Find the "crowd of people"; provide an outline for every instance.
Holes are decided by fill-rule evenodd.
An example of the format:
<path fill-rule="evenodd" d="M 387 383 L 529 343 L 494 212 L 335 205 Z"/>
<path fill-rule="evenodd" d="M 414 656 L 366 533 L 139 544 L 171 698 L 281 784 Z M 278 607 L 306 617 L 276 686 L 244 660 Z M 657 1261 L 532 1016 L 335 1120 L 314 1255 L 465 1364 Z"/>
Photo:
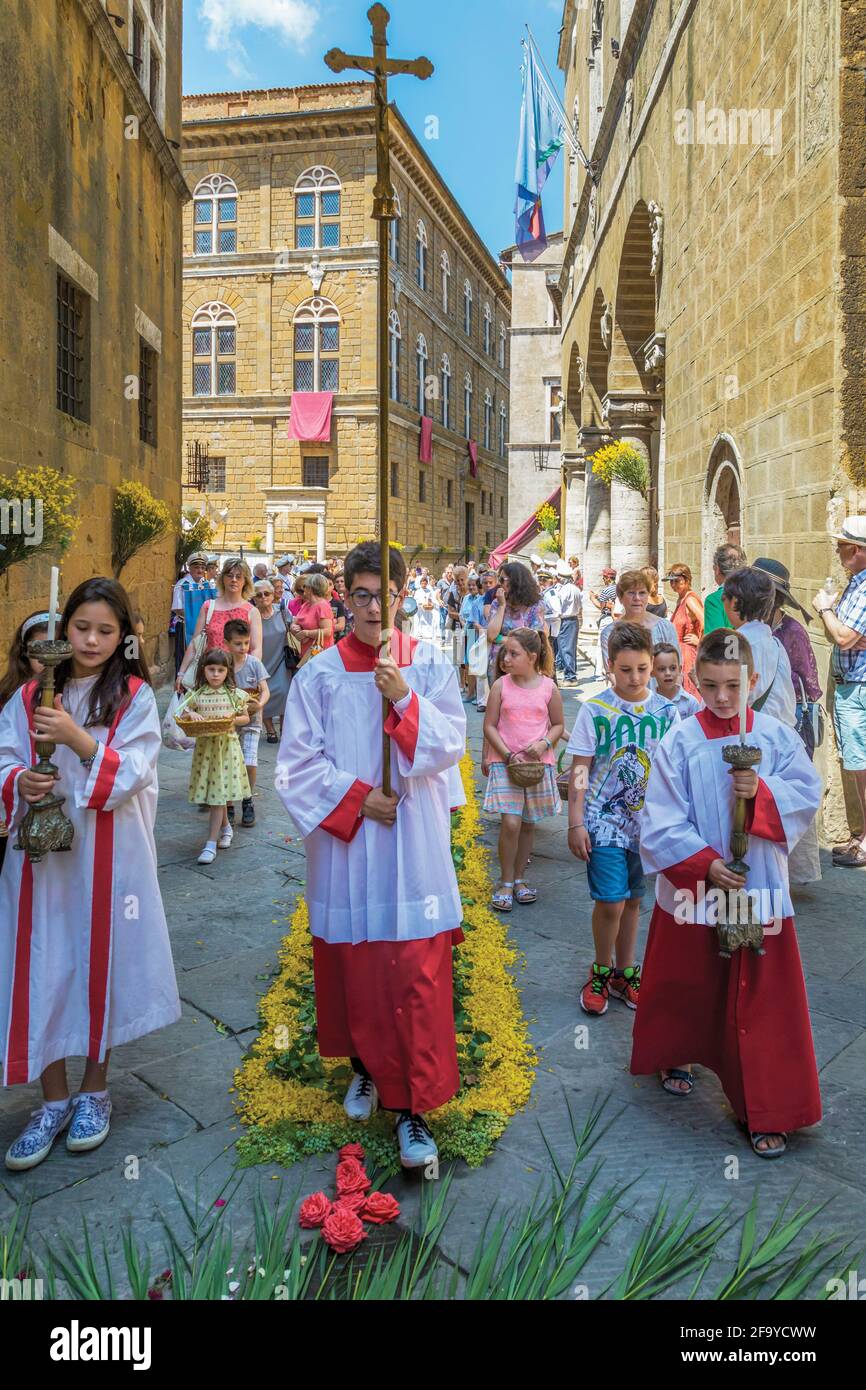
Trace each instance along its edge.
<path fill-rule="evenodd" d="M 0 816 L 8 836 L 16 836 L 30 806 L 61 802 L 75 833 L 67 855 L 7 853 L 0 869 L 0 1041 L 5 1085 L 40 1081 L 44 1100 L 6 1154 L 7 1168 L 23 1171 L 44 1160 L 62 1131 L 72 1152 L 96 1148 L 108 1136 L 111 1112 L 107 1073 L 111 1048 L 177 1020 L 180 1008 L 155 864 L 156 766 L 168 723 L 180 719 L 191 749 L 188 801 L 209 818 L 201 865 L 231 847 L 238 802 L 242 827 L 253 827 L 259 739 L 279 743 L 275 786 L 305 842 L 320 1053 L 351 1059 L 352 1080 L 343 1104 L 353 1120 L 391 1109 L 403 1166 L 424 1167 L 437 1151 L 425 1117 L 459 1089 L 453 1013 L 452 948 L 461 942 L 462 907 L 450 849 L 450 815 L 465 799 L 457 767 L 466 747 L 466 704 L 484 712 L 485 811 L 500 817 L 500 873 L 490 905 L 505 913 L 539 898 L 526 878 L 537 823 L 567 811 L 567 847 L 588 868 L 593 956 L 578 1002 L 586 1014 L 601 1018 L 614 998 L 636 1013 L 631 1070 L 657 1073 L 666 1092 L 684 1098 L 695 1088 L 694 1063 L 716 1071 L 757 1155 L 778 1158 L 792 1132 L 820 1118 L 820 1099 L 789 886 L 819 876 L 815 823 L 823 789 L 812 759 L 822 736 L 822 689 L 807 629 L 813 616 L 795 600 L 786 566 L 726 544 L 714 555 L 715 590 L 701 601 L 687 565 L 605 572 L 586 598 L 597 616 L 598 679 L 567 730 L 563 691 L 576 686 L 585 583 L 577 560 L 448 564 L 439 578 L 393 551 L 384 576 L 376 542 L 319 565 L 281 556 L 273 567 L 193 553 L 171 596 L 177 679 L 169 713 L 161 721 L 141 645 L 142 624 L 117 580 L 91 578 L 69 594 L 58 623 L 72 653 L 57 666 L 54 705 L 41 704 L 42 669 L 29 644 L 49 629 L 49 613 L 35 611 L 17 628 L 0 688 Z M 866 866 L 866 517 L 850 517 L 833 536 L 849 581 L 841 595 L 828 583 L 812 602 L 833 647 L 834 723 L 838 748 L 859 800 L 861 820 L 833 857 L 839 867 Z M 767 958 L 743 949 L 722 966 L 711 931 L 710 890 L 736 894 L 748 886 Z M 735 796 L 746 802 L 749 880 L 729 860 Z M 645 871 L 656 874 L 656 900 L 643 967 L 635 957 Z M 759 766 L 731 770 L 723 752 L 743 734 L 761 753 Z M 54 742 L 56 773 L 34 770 L 38 739 Z M 80 1088 L 70 1096 L 66 1062 L 86 1057 Z M 380 732 L 384 697 L 392 767 L 386 776 Z"/>

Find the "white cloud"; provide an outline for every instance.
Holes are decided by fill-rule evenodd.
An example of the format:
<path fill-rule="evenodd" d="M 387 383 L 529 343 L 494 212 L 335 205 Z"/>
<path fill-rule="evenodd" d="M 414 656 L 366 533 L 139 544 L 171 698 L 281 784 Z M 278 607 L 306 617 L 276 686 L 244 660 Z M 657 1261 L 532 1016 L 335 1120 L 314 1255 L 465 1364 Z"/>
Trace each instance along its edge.
<path fill-rule="evenodd" d="M 251 26 L 267 31 L 272 31 L 281 42 L 302 49 L 315 30 L 319 17 L 317 5 L 306 0 L 201 0 L 199 15 L 205 26 L 206 47 L 210 50 L 222 53 L 231 72 L 237 76 L 247 76 L 245 59 L 247 55 L 240 38 L 241 31 Z"/>

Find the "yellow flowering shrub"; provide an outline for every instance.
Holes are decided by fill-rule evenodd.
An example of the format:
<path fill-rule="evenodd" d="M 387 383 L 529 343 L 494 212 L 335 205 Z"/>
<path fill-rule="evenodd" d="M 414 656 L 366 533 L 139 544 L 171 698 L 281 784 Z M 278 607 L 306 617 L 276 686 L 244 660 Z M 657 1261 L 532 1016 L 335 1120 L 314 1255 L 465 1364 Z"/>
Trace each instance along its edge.
<path fill-rule="evenodd" d="M 427 1117 L 443 1158 L 463 1157 L 472 1167 L 482 1163 L 511 1117 L 529 1100 L 537 1059 L 530 1042 L 514 974 L 523 957 L 509 942 L 505 925 L 487 905 L 492 889 L 485 847 L 479 843 L 480 821 L 471 757 L 467 754 L 460 765 L 467 803 L 455 818 L 451 842 L 464 909 L 464 943 L 458 948 L 455 963 L 458 1056 L 461 1064 L 461 1089 L 453 1099 Z M 279 977 L 261 1003 L 261 1032 L 236 1075 L 239 1114 L 249 1130 L 238 1146 L 241 1163 L 292 1162 L 307 1154 L 329 1151 L 357 1137 L 357 1129 L 344 1114 L 342 1100 L 349 1073 L 345 1060 L 318 1058 L 312 997 L 312 942 L 306 905 L 300 900 L 279 953 Z M 397 1167 L 391 1118 L 379 1112 L 364 1128 L 364 1144 L 373 1163 L 386 1169 Z"/>
<path fill-rule="evenodd" d="M 646 499 L 648 495 L 650 480 L 647 460 L 641 452 L 626 441 L 619 440 L 604 446 L 596 451 L 592 457 L 593 463 L 593 473 L 607 485 L 616 480 L 629 489 L 637 492 Z"/>
<path fill-rule="evenodd" d="M 145 485 L 139 482 L 129 481 L 121 484 L 115 491 L 112 514 L 112 561 L 114 577 L 118 578 L 124 567 L 135 554 L 147 544 L 163 535 L 171 527 L 171 514 L 166 503 L 156 498 Z"/>
<path fill-rule="evenodd" d="M 76 496 L 76 485 L 73 479 L 48 466 L 20 468 L 11 474 L 0 474 L 0 565 L 0 575 L 14 564 L 49 551 L 57 551 L 62 554 L 68 549 L 80 521 L 72 512 Z"/>

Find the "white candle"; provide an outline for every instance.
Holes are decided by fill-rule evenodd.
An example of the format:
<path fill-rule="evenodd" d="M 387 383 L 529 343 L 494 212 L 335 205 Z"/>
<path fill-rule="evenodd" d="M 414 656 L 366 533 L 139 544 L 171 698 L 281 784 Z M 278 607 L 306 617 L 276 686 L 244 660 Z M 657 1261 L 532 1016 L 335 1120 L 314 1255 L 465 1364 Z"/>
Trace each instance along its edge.
<path fill-rule="evenodd" d="M 743 662 L 740 672 L 740 743 L 745 745 L 746 737 L 747 702 L 748 698 L 749 680 L 748 667 Z"/>
<path fill-rule="evenodd" d="M 57 608 L 59 577 L 59 571 L 58 567 L 52 567 L 50 579 L 49 618 L 47 636 L 48 641 L 55 641 L 55 635 L 57 615 Z"/>

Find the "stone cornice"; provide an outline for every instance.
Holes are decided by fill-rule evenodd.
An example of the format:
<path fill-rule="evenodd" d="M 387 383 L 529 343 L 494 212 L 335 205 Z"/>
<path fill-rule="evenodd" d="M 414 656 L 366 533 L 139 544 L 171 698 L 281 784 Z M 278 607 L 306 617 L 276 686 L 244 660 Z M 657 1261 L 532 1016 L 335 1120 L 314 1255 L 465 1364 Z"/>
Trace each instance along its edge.
<path fill-rule="evenodd" d="M 139 119 L 139 132 L 147 138 L 166 177 L 182 203 L 188 201 L 192 195 L 176 158 L 135 75 L 113 25 L 99 0 L 77 0 L 126 97 L 132 113 Z"/>

